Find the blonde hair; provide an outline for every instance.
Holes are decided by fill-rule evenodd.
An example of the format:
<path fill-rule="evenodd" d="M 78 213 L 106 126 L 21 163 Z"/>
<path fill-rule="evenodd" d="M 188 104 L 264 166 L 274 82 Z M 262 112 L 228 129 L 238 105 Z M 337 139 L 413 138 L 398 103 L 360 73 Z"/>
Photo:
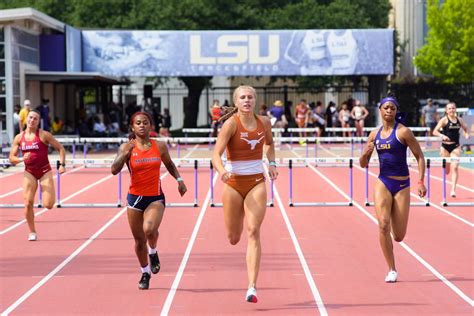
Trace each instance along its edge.
<path fill-rule="evenodd" d="M 448 106 L 453 105 L 456 110 L 457 106 L 456 106 L 455 102 L 450 102 L 446 104 L 445 109 L 445 116 L 449 115 L 447 114 L 447 110 Z M 454 115 L 457 116 L 457 112 L 456 111 Z"/>

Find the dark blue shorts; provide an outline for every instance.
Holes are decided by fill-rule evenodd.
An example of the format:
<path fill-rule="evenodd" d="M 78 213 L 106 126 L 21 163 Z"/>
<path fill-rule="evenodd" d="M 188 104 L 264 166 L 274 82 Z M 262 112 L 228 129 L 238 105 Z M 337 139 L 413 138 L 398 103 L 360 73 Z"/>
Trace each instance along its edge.
<path fill-rule="evenodd" d="M 390 178 L 386 176 L 380 175 L 379 174 L 379 178 L 388 190 L 391 192 L 392 196 L 393 196 L 400 191 L 408 187 L 410 187 L 410 178 L 408 178 L 404 180 L 399 180 Z"/>
<path fill-rule="evenodd" d="M 163 194 L 156 196 L 141 196 L 135 195 L 128 193 L 127 197 L 128 207 L 134 209 L 138 211 L 144 212 L 148 206 L 152 203 L 156 201 L 160 201 L 164 206 L 166 205 L 165 198 L 164 194 Z"/>

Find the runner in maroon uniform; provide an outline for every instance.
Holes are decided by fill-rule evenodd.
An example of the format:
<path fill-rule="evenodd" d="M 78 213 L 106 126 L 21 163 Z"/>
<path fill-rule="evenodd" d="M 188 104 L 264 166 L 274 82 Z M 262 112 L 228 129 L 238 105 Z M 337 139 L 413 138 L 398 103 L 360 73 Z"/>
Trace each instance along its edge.
<path fill-rule="evenodd" d="M 23 180 L 23 194 L 25 206 L 25 217 L 29 227 L 30 232 L 28 238 L 31 241 L 36 241 L 37 237 L 34 219 L 34 213 L 33 209 L 34 199 L 39 181 L 42 191 L 42 202 L 44 207 L 51 209 L 55 203 L 55 192 L 52 171 L 48 158 L 48 145 L 52 145 L 52 147 L 59 151 L 60 159 L 60 164 L 59 173 L 65 173 L 65 151 L 62 145 L 48 132 L 38 128 L 40 120 L 40 113 L 35 110 L 31 110 L 27 117 L 27 125 L 26 130 L 15 136 L 9 158 L 10 162 L 14 165 L 24 161 L 25 169 Z M 22 153 L 22 157 L 17 157 L 19 148 Z"/>

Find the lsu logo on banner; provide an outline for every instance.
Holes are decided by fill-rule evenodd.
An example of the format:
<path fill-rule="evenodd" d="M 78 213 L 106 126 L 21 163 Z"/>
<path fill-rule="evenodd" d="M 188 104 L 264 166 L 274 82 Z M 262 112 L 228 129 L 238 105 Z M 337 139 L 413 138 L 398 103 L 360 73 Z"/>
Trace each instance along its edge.
<path fill-rule="evenodd" d="M 268 35 L 267 49 L 268 53 L 265 57 L 261 55 L 260 49 L 261 35 L 221 35 L 217 38 L 216 47 L 217 52 L 209 52 L 208 56 L 203 56 L 202 45 L 202 40 L 201 35 L 190 35 L 190 64 L 210 65 L 221 64 L 231 64 L 235 65 L 242 64 L 273 64 L 278 62 L 280 57 L 280 40 L 279 35 Z M 210 46 L 208 43 L 206 47 Z"/>

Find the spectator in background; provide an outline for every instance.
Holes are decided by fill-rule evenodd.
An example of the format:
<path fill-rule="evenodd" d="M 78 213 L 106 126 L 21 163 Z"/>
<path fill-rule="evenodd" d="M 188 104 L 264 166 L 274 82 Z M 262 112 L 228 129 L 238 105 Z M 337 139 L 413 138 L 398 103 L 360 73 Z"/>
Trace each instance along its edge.
<path fill-rule="evenodd" d="M 51 131 L 50 130 L 51 121 L 50 116 L 49 99 L 42 99 L 42 103 L 36 108 L 40 113 L 41 115 L 41 119 L 40 126 L 43 130 L 47 131 Z"/>
<path fill-rule="evenodd" d="M 439 116 L 437 112 L 438 108 L 437 106 L 433 105 L 433 102 L 431 98 L 427 98 L 427 105 L 425 105 L 422 109 L 421 123 L 423 127 L 428 127 L 429 129 L 429 136 L 433 136 L 433 131 L 436 126 L 438 121 L 439 121 Z"/>
<path fill-rule="evenodd" d="M 93 132 L 94 136 L 99 137 L 107 136 L 106 135 L 107 129 L 105 125 L 102 121 L 99 116 L 95 116 L 94 119 Z"/>
<path fill-rule="evenodd" d="M 316 105 L 312 111 L 311 115 L 311 119 L 313 123 L 313 126 L 317 129 L 316 132 L 316 137 L 320 137 L 324 135 L 325 125 L 326 127 L 326 121 L 324 118 L 324 112 L 323 108 L 322 103 L 321 101 L 317 101 Z"/>
<path fill-rule="evenodd" d="M 284 128 L 288 125 L 288 121 L 285 114 L 285 110 L 283 107 L 283 102 L 280 100 L 276 100 L 273 107 L 267 113 L 270 118 L 271 123 L 272 127 L 279 128 Z"/>
<path fill-rule="evenodd" d="M 60 118 L 56 116 L 53 121 L 52 126 L 52 133 L 54 134 L 58 134 L 62 133 L 63 129 L 64 123 L 63 121 L 59 119 Z"/>
<path fill-rule="evenodd" d="M 343 102 L 341 108 L 339 112 L 339 116 L 338 116 L 341 127 L 347 129 L 347 130 L 343 130 L 342 135 L 344 137 L 350 137 L 351 135 L 350 131 L 348 129 L 350 128 L 350 111 L 349 111 L 347 102 Z"/>
<path fill-rule="evenodd" d="M 171 117 L 168 108 L 165 108 L 163 113 L 162 120 L 162 125 L 159 132 L 160 136 L 165 137 L 170 137 L 169 128 L 170 130 L 171 124 Z"/>
<path fill-rule="evenodd" d="M 14 133 L 15 135 L 19 134 L 20 130 L 20 118 L 19 113 L 21 109 L 20 104 L 19 106 L 18 104 L 14 106 L 13 121 Z"/>
<path fill-rule="evenodd" d="M 211 119 L 211 127 L 213 130 L 211 136 L 212 137 L 217 137 L 217 133 L 219 128 L 221 125 L 219 121 L 219 120 L 222 115 L 222 110 L 219 103 L 219 100 L 215 99 L 213 102 L 212 106 L 210 107 L 209 112 Z"/>
<path fill-rule="evenodd" d="M 369 113 L 367 109 L 361 104 L 360 100 L 355 100 L 354 106 L 353 107 L 351 111 L 351 116 L 355 123 L 356 131 L 356 136 L 358 137 L 362 137 L 363 135 L 363 131 L 365 120 Z"/>
<path fill-rule="evenodd" d="M 327 106 L 325 115 L 326 121 L 326 127 L 331 128 L 335 127 L 337 126 L 338 118 L 337 106 L 336 105 L 333 101 L 330 101 Z"/>
<path fill-rule="evenodd" d="M 26 99 L 25 101 L 24 99 L 23 108 L 20 110 L 19 115 L 19 126 L 20 132 L 24 130 L 26 126 L 26 121 L 28 114 L 31 109 L 31 104 L 30 100 Z"/>
<path fill-rule="evenodd" d="M 301 99 L 299 103 L 297 105 L 295 109 L 295 121 L 297 125 L 298 128 L 305 128 L 309 125 L 308 124 L 310 113 L 310 109 L 305 99 Z M 306 132 L 299 132 L 299 134 L 300 138 L 305 137 L 306 137 Z M 300 144 L 302 145 L 306 144 L 304 139 L 300 139 Z"/>
<path fill-rule="evenodd" d="M 260 107 L 258 111 L 258 115 L 265 116 L 269 116 L 267 115 L 268 109 L 265 103 L 262 103 L 260 106 Z"/>

